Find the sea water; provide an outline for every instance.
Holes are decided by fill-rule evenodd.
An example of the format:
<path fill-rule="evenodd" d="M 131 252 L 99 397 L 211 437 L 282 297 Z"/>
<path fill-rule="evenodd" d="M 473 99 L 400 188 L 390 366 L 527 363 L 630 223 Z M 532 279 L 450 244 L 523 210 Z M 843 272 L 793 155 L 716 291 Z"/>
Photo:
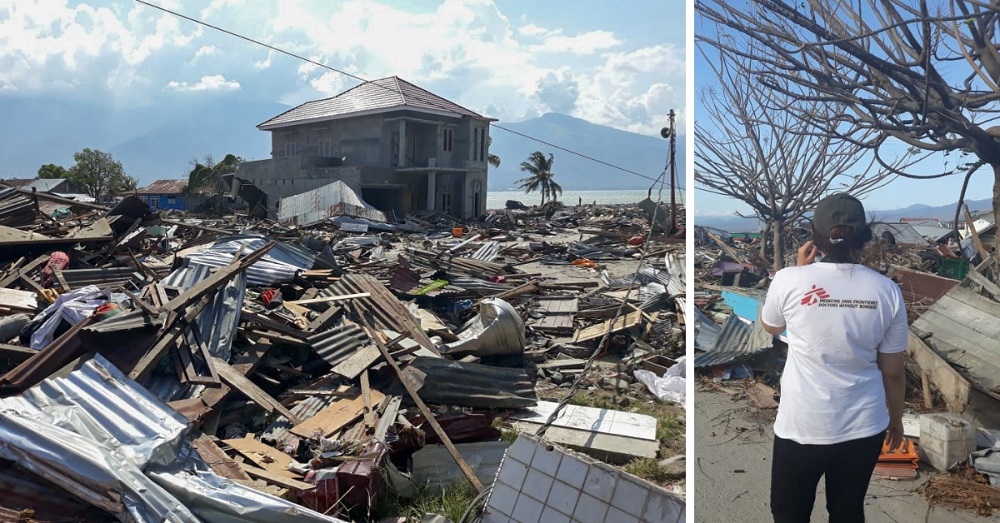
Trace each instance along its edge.
<path fill-rule="evenodd" d="M 582 204 L 625 204 L 636 203 L 646 198 L 648 194 L 648 190 L 642 189 L 640 190 L 565 190 L 557 199 L 565 205 L 570 206 L 579 204 L 582 199 Z M 511 190 L 495 191 L 490 190 L 487 196 L 487 209 L 503 209 L 507 200 L 515 200 L 529 206 L 541 204 L 541 195 L 537 192 L 526 194 L 522 191 Z M 678 204 L 684 204 L 684 191 L 678 188 L 675 193 L 675 197 Z M 668 187 L 659 195 L 665 203 L 670 201 L 670 192 Z M 658 197 L 658 191 L 654 190 L 650 198 L 655 201 Z"/>

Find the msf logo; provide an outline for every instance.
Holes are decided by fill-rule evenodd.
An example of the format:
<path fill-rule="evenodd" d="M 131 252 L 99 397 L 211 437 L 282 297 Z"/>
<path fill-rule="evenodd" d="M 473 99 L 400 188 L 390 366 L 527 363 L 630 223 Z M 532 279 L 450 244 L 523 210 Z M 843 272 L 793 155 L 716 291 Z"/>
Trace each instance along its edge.
<path fill-rule="evenodd" d="M 822 288 L 818 288 L 814 285 L 812 285 L 812 290 L 806 293 L 800 302 L 801 305 L 808 306 L 818 303 L 820 299 L 825 299 L 831 296 Z"/>

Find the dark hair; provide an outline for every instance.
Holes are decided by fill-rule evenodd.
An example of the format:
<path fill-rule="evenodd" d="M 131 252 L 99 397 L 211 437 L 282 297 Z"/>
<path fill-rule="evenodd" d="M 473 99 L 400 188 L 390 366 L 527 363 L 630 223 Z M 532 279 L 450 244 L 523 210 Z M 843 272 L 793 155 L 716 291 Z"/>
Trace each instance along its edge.
<path fill-rule="evenodd" d="M 852 227 L 846 226 L 836 226 L 831 228 L 828 235 L 818 232 L 814 226 L 812 231 L 813 241 L 818 250 L 824 254 L 824 261 L 839 263 L 857 263 L 864 247 L 873 237 L 873 233 L 869 224 L 856 230 Z"/>

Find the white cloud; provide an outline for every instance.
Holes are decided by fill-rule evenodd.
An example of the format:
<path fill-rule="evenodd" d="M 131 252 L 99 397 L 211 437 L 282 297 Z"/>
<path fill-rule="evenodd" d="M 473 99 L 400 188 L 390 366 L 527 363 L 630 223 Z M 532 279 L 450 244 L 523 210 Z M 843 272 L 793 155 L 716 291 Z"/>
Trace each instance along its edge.
<path fill-rule="evenodd" d="M 539 36 L 550 33 L 550 31 L 542 27 L 529 23 L 518 28 L 518 33 L 524 36 L 531 37 L 535 36 Z"/>
<path fill-rule="evenodd" d="M 588 54 L 618 46 L 621 42 L 610 31 L 597 30 L 573 36 L 568 36 L 556 33 L 546 37 L 542 43 L 531 47 L 534 52 Z"/>
<path fill-rule="evenodd" d="M 226 80 L 223 75 L 211 75 L 209 76 L 204 76 L 197 82 L 193 84 L 186 82 L 171 81 L 166 85 L 170 89 L 178 91 L 227 91 L 236 90 L 240 88 L 239 82 Z"/>
<path fill-rule="evenodd" d="M 272 62 L 272 58 L 274 51 L 268 50 L 266 57 L 262 60 L 252 63 L 253 67 L 257 69 L 266 69 L 271 67 Z"/>
<path fill-rule="evenodd" d="M 199 47 L 195 54 L 195 59 L 205 56 L 209 56 L 217 53 L 217 48 L 211 45 Z"/>

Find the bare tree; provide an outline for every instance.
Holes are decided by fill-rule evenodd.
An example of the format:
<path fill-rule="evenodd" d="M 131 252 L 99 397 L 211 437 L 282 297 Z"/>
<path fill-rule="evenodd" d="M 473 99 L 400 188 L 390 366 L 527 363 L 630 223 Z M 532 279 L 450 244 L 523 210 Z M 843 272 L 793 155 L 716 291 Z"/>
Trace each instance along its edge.
<path fill-rule="evenodd" d="M 723 50 L 749 58 L 747 52 L 730 44 L 724 36 L 727 31 L 740 34 L 756 44 L 752 77 L 757 83 L 798 101 L 841 104 L 845 111 L 835 117 L 838 136 L 872 150 L 885 169 L 907 176 L 919 178 L 892 166 L 883 155 L 894 142 L 930 152 L 967 151 L 979 159 L 977 163 L 992 166 L 994 174 L 993 206 L 995 216 L 1000 216 L 1000 129 L 992 125 L 1000 112 L 1000 51 L 995 43 L 1000 22 L 1000 4 L 995 0 L 918 0 L 809 0 L 794 4 L 779 0 L 750 0 L 738 6 L 719 0 L 699 0 L 695 7 L 703 19 L 720 25 L 722 37 L 701 37 L 701 41 Z M 830 128 L 829 113 L 814 113 L 809 105 L 788 107 L 801 119 L 824 129 Z M 954 174 L 955 170 L 925 177 Z"/>
<path fill-rule="evenodd" d="M 895 177 L 890 171 L 878 168 L 872 155 L 859 143 L 840 138 L 834 130 L 823 132 L 813 124 L 781 108 L 795 103 L 801 111 L 833 120 L 843 109 L 843 104 L 795 100 L 776 89 L 761 88 L 754 77 L 752 49 L 740 47 L 742 53 L 736 54 L 698 44 L 698 48 L 710 69 L 712 82 L 701 94 L 703 107 L 696 125 L 695 180 L 700 190 L 737 199 L 749 205 L 758 218 L 765 222 L 765 234 L 761 246 L 761 256 L 766 259 L 770 255 L 775 271 L 784 267 L 784 250 L 787 228 L 813 209 L 821 198 L 833 192 L 847 192 L 858 196 L 883 185 Z M 770 253 L 767 248 L 768 231 L 772 239 Z M 727 38 L 727 47 L 741 45 Z M 743 39 L 743 46 L 752 46 L 754 42 Z"/>

